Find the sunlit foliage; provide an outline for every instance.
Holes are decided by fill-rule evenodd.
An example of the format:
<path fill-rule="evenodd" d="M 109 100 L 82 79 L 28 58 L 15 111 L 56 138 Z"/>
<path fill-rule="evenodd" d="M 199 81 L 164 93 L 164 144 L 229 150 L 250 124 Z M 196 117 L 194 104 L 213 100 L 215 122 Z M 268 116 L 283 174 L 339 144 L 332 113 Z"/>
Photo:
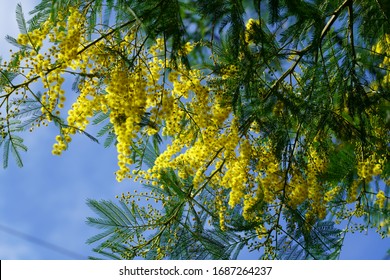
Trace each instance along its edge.
<path fill-rule="evenodd" d="M 326 1 L 321 4 L 301 1 L 218 1 L 132 1 L 42 1 L 28 27 L 18 5 L 17 18 L 21 33 L 17 39 L 8 38 L 18 48 L 1 67 L 3 93 L 0 98 L 3 116 L 0 124 L 4 149 L 4 166 L 8 164 L 8 151 L 13 152 L 21 165 L 20 149 L 27 150 L 16 132 L 54 123 L 59 127 L 53 146 L 52 154 L 60 155 L 71 146 L 71 141 L 78 131 L 97 141 L 88 131 L 91 122 L 102 127 L 98 136 L 104 136 L 106 147 L 114 143 L 118 159 L 118 170 L 115 175 L 118 181 L 131 180 L 144 184 L 147 191 L 129 183 L 129 192 L 118 196 L 120 203 L 88 201 L 101 218 L 89 218 L 90 223 L 106 229 L 104 233 L 91 238 L 89 242 L 102 241 L 96 251 L 113 258 L 236 258 L 244 247 L 258 251 L 263 258 L 338 258 L 345 232 L 375 227 L 384 238 L 389 236 L 389 76 L 389 36 L 383 32 L 390 24 L 380 4 L 372 8 L 373 1 L 362 1 L 358 4 L 348 1 Z M 380 16 L 369 30 L 366 23 L 376 10 Z M 64 85 L 67 80 L 75 81 L 72 91 Z M 344 225 L 344 231 L 334 229 L 334 223 Z M 34 90 L 39 82 L 41 92 Z"/>

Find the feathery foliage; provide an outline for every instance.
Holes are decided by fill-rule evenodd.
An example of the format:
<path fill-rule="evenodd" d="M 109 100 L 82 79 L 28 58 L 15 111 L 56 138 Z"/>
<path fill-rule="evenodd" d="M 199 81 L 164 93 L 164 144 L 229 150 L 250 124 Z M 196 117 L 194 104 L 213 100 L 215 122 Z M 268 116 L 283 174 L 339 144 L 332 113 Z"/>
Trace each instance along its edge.
<path fill-rule="evenodd" d="M 26 22 L 19 4 L 15 11 L 20 34 L 18 38 L 6 37 L 18 49 L 1 68 L 1 86 L 0 107 L 6 113 L 0 123 L 5 168 L 10 151 L 21 166 L 20 151 L 26 150 L 18 133 L 27 128 L 54 123 L 59 130 L 52 153 L 58 155 L 68 148 L 74 134 L 79 131 L 97 143 L 97 138 L 87 132 L 90 122 L 100 128 L 97 137 L 104 137 L 104 146 L 115 146 L 118 154 L 117 180 L 132 179 L 142 184 L 143 188 L 118 195 L 119 202 L 88 200 L 88 204 L 99 217 L 88 217 L 88 223 L 102 231 L 88 241 L 102 257 L 117 259 L 147 258 L 152 259 L 236 259 L 245 250 L 257 252 L 259 258 L 282 259 L 338 259 L 345 233 L 375 227 L 384 239 L 389 237 L 389 145 L 390 33 L 387 1 L 318 0 L 220 1 L 183 1 L 71 0 L 42 0 L 31 13 L 32 19 Z M 65 79 L 72 79 L 76 100 L 69 109 L 65 101 L 69 93 L 61 88 Z M 31 85 L 41 81 L 42 91 L 36 93 Z M 343 229 L 337 228 L 343 221 L 348 225 Z"/>

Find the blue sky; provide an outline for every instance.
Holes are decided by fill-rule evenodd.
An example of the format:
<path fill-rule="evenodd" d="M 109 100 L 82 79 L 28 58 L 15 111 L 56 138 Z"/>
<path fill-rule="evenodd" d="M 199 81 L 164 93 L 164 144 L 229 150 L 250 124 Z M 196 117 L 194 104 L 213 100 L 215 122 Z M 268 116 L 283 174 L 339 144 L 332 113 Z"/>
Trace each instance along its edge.
<path fill-rule="evenodd" d="M 51 151 L 57 132 L 55 127 L 48 127 L 38 129 L 31 133 L 27 132 L 22 135 L 29 149 L 28 153 L 23 154 L 24 167 L 19 169 L 11 157 L 9 168 L 0 170 L 0 259 L 67 259 L 86 258 L 91 252 L 92 247 L 85 244 L 85 240 L 98 232 L 85 224 L 86 217 L 95 215 L 85 204 L 87 198 L 102 199 L 115 199 L 115 195 L 125 192 L 137 187 L 133 182 L 127 181 L 120 184 L 116 182 L 114 174 L 117 168 L 115 150 L 111 148 L 107 149 L 81 135 L 75 136 L 68 151 L 59 157 L 51 155 Z M 390 238 L 383 240 L 373 231 L 361 234 L 349 234 L 346 238 L 341 259 L 382 259 L 390 247 Z M 26 15 L 37 1 L 25 0 L 0 0 L 1 7 L 0 14 L 0 56 L 7 57 L 10 46 L 4 39 L 5 35 L 17 36 L 17 26 L 14 13 L 17 3 L 21 3 Z M 39 239 L 74 253 L 75 255 L 65 254 L 38 244 L 6 229 L 13 230 Z M 243 256 L 243 258 L 250 258 L 252 254 Z"/>

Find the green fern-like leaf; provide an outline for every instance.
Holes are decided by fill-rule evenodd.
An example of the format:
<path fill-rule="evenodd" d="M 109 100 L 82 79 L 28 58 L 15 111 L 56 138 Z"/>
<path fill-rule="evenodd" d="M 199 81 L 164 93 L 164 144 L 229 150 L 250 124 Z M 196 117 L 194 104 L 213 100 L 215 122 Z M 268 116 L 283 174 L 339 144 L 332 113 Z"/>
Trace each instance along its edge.
<path fill-rule="evenodd" d="M 27 151 L 27 147 L 23 144 L 23 140 L 22 138 L 15 135 L 12 137 L 11 144 L 11 152 L 16 161 L 16 162 L 19 167 L 23 167 L 23 164 L 22 159 L 20 153 L 20 151 Z"/>
<path fill-rule="evenodd" d="M 7 35 L 6 34 L 6 38 L 7 42 L 20 49 L 31 49 L 31 46 L 28 46 L 20 45 L 14 37 Z"/>
<path fill-rule="evenodd" d="M 329 221 L 319 221 L 312 229 L 309 235 L 311 237 L 306 238 L 299 228 L 292 232 L 288 232 L 280 238 L 277 245 L 278 257 L 280 259 L 294 260 L 301 259 L 324 259 L 335 258 L 339 255 L 343 239 L 343 235 L 341 234 L 341 230 L 335 228 L 333 222 Z"/>
<path fill-rule="evenodd" d="M 110 113 L 108 112 L 106 113 L 101 112 L 97 113 L 94 117 L 94 118 L 92 122 L 95 125 L 97 125 L 107 120 L 108 120 Z"/>
<path fill-rule="evenodd" d="M 10 151 L 13 156 L 18 166 L 22 168 L 23 164 L 20 152 L 23 151 L 27 151 L 27 147 L 23 143 L 23 139 L 19 136 L 14 133 L 21 132 L 20 124 L 20 120 L 13 120 L 8 123 L 7 132 L 4 132 L 0 137 L 0 147 L 3 146 L 3 168 L 7 168 L 9 163 L 9 159 Z"/>
<path fill-rule="evenodd" d="M 17 4 L 16 11 L 16 18 L 19 30 L 19 32 L 23 34 L 27 34 L 28 30 L 27 26 L 23 12 L 21 4 Z"/>
<path fill-rule="evenodd" d="M 10 140 L 8 136 L 4 141 L 0 142 L 0 146 L 3 145 L 4 145 L 3 150 L 3 168 L 7 168 L 8 166 L 9 156 L 10 144 Z"/>

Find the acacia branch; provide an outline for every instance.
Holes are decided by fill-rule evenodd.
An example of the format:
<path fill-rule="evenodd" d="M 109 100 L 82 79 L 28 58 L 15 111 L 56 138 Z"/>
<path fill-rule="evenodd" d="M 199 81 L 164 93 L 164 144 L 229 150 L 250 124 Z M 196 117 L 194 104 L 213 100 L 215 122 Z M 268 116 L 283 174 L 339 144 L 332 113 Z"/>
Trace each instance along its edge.
<path fill-rule="evenodd" d="M 353 0 L 345 0 L 333 13 L 331 17 L 323 29 L 321 33 L 320 39 L 320 43 L 321 43 L 323 39 L 329 31 L 331 26 L 332 26 L 340 14 L 343 9 L 350 5 L 352 5 Z"/>
<path fill-rule="evenodd" d="M 275 81 L 275 82 L 271 87 L 263 99 L 265 101 L 269 98 L 275 88 L 289 75 L 294 72 L 295 69 L 305 54 L 312 50 L 313 47 L 315 47 L 315 41 L 308 45 L 308 46 L 301 50 L 296 50 L 295 53 L 298 57 L 294 63 L 290 68 L 285 71 L 279 79 Z M 319 45 L 321 45 L 323 39 L 327 34 L 334 23 L 340 14 L 343 9 L 350 5 L 352 5 L 353 0 L 345 0 L 333 13 L 331 17 L 323 29 L 320 36 Z"/>
<path fill-rule="evenodd" d="M 349 18 L 349 29 L 350 39 L 352 54 L 353 58 L 352 59 L 352 64 L 353 69 L 356 62 L 356 51 L 354 45 L 354 32 L 353 28 L 354 20 L 353 9 L 353 5 L 352 1 L 351 1 L 348 6 Z"/>

